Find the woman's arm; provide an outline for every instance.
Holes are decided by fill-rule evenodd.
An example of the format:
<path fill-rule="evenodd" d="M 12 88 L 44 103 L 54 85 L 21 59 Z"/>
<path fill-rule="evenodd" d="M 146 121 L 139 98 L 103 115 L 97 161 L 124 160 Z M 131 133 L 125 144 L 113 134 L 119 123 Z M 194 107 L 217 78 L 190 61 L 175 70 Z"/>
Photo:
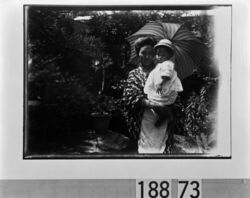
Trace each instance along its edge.
<path fill-rule="evenodd" d="M 140 103 L 140 105 L 146 108 L 146 107 L 151 108 L 167 108 L 168 106 L 168 105 L 157 103 L 147 99 L 148 98 L 143 98 L 139 101 Z"/>
<path fill-rule="evenodd" d="M 157 104 L 145 98 L 143 98 L 139 101 L 141 106 L 145 108 L 148 107 L 148 108 L 152 108 L 156 106 L 157 106 Z"/>

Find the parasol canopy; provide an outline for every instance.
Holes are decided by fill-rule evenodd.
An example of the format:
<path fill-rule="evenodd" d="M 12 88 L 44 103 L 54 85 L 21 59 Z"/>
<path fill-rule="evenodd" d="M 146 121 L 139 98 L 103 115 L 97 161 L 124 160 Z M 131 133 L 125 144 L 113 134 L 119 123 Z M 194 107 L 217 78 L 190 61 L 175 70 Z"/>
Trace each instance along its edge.
<path fill-rule="evenodd" d="M 201 42 L 199 38 L 198 38 L 190 31 L 183 27 L 183 25 L 174 23 L 165 23 L 157 21 L 150 21 L 139 30 L 130 36 L 126 38 L 130 44 L 131 50 L 130 62 L 137 64 L 138 60 L 135 50 L 134 43 L 139 37 L 150 36 L 154 37 L 158 41 L 162 39 L 169 39 L 172 43 L 172 45 L 175 55 L 174 59 L 175 63 L 175 68 L 180 79 L 184 79 L 192 74 L 194 70 L 198 68 L 198 65 L 201 58 L 204 55 L 206 47 L 204 43 Z"/>

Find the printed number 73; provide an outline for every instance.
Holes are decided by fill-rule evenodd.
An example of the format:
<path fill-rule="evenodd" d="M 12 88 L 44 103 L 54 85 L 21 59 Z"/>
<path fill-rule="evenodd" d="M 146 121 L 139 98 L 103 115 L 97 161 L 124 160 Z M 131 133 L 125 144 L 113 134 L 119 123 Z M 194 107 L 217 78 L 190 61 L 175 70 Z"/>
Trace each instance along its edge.
<path fill-rule="evenodd" d="M 200 182 L 196 181 L 180 181 L 178 182 L 178 186 L 179 188 L 179 184 L 184 184 L 184 186 L 182 190 L 183 191 L 179 191 L 178 189 L 178 198 L 199 198 L 201 197 L 200 188 Z M 193 194 L 194 193 L 196 194 Z"/>

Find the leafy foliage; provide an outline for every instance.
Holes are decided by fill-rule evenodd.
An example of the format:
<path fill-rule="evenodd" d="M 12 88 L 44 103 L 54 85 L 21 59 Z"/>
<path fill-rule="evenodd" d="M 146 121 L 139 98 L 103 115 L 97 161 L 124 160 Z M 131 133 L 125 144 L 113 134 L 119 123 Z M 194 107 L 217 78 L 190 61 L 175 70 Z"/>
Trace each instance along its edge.
<path fill-rule="evenodd" d="M 93 109 L 92 115 L 110 115 L 115 111 L 119 109 L 119 100 L 118 100 L 111 96 L 101 95 L 96 96 L 98 97 L 92 98 L 91 103 L 94 108 Z"/>
<path fill-rule="evenodd" d="M 216 143 L 214 135 L 213 126 L 215 124 L 216 114 L 216 105 L 215 101 L 217 88 L 217 78 L 201 77 L 204 79 L 205 83 L 199 90 L 198 92 L 192 91 L 186 100 L 181 100 L 181 98 L 177 101 L 175 105 L 177 114 L 177 123 L 178 129 L 180 134 L 184 135 L 196 141 L 194 141 L 198 146 L 202 152 L 208 152 Z"/>
<path fill-rule="evenodd" d="M 77 24 L 63 12 L 44 9 L 35 9 L 31 8 L 29 11 L 28 48 L 31 62 L 28 69 L 29 81 L 29 100 L 40 100 L 44 104 L 56 104 L 62 107 L 69 106 L 67 113 L 75 109 L 76 113 L 80 113 L 82 104 L 88 109 L 90 94 L 92 92 L 96 92 L 96 87 L 100 82 L 95 77 L 96 72 L 93 63 L 98 60 L 102 61 L 104 45 L 99 38 L 97 38 L 92 35 L 86 35 L 86 32 L 77 30 Z"/>

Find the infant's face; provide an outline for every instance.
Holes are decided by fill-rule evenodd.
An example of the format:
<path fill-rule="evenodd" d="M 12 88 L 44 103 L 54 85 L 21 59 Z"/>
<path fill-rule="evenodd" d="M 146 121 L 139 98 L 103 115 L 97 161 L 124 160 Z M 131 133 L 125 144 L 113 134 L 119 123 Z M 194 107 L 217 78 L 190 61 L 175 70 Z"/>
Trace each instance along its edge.
<path fill-rule="evenodd" d="M 156 59 L 158 63 L 161 63 L 165 61 L 170 59 L 171 57 L 171 56 L 167 48 L 165 47 L 161 47 L 161 46 L 157 48 L 156 51 Z"/>

